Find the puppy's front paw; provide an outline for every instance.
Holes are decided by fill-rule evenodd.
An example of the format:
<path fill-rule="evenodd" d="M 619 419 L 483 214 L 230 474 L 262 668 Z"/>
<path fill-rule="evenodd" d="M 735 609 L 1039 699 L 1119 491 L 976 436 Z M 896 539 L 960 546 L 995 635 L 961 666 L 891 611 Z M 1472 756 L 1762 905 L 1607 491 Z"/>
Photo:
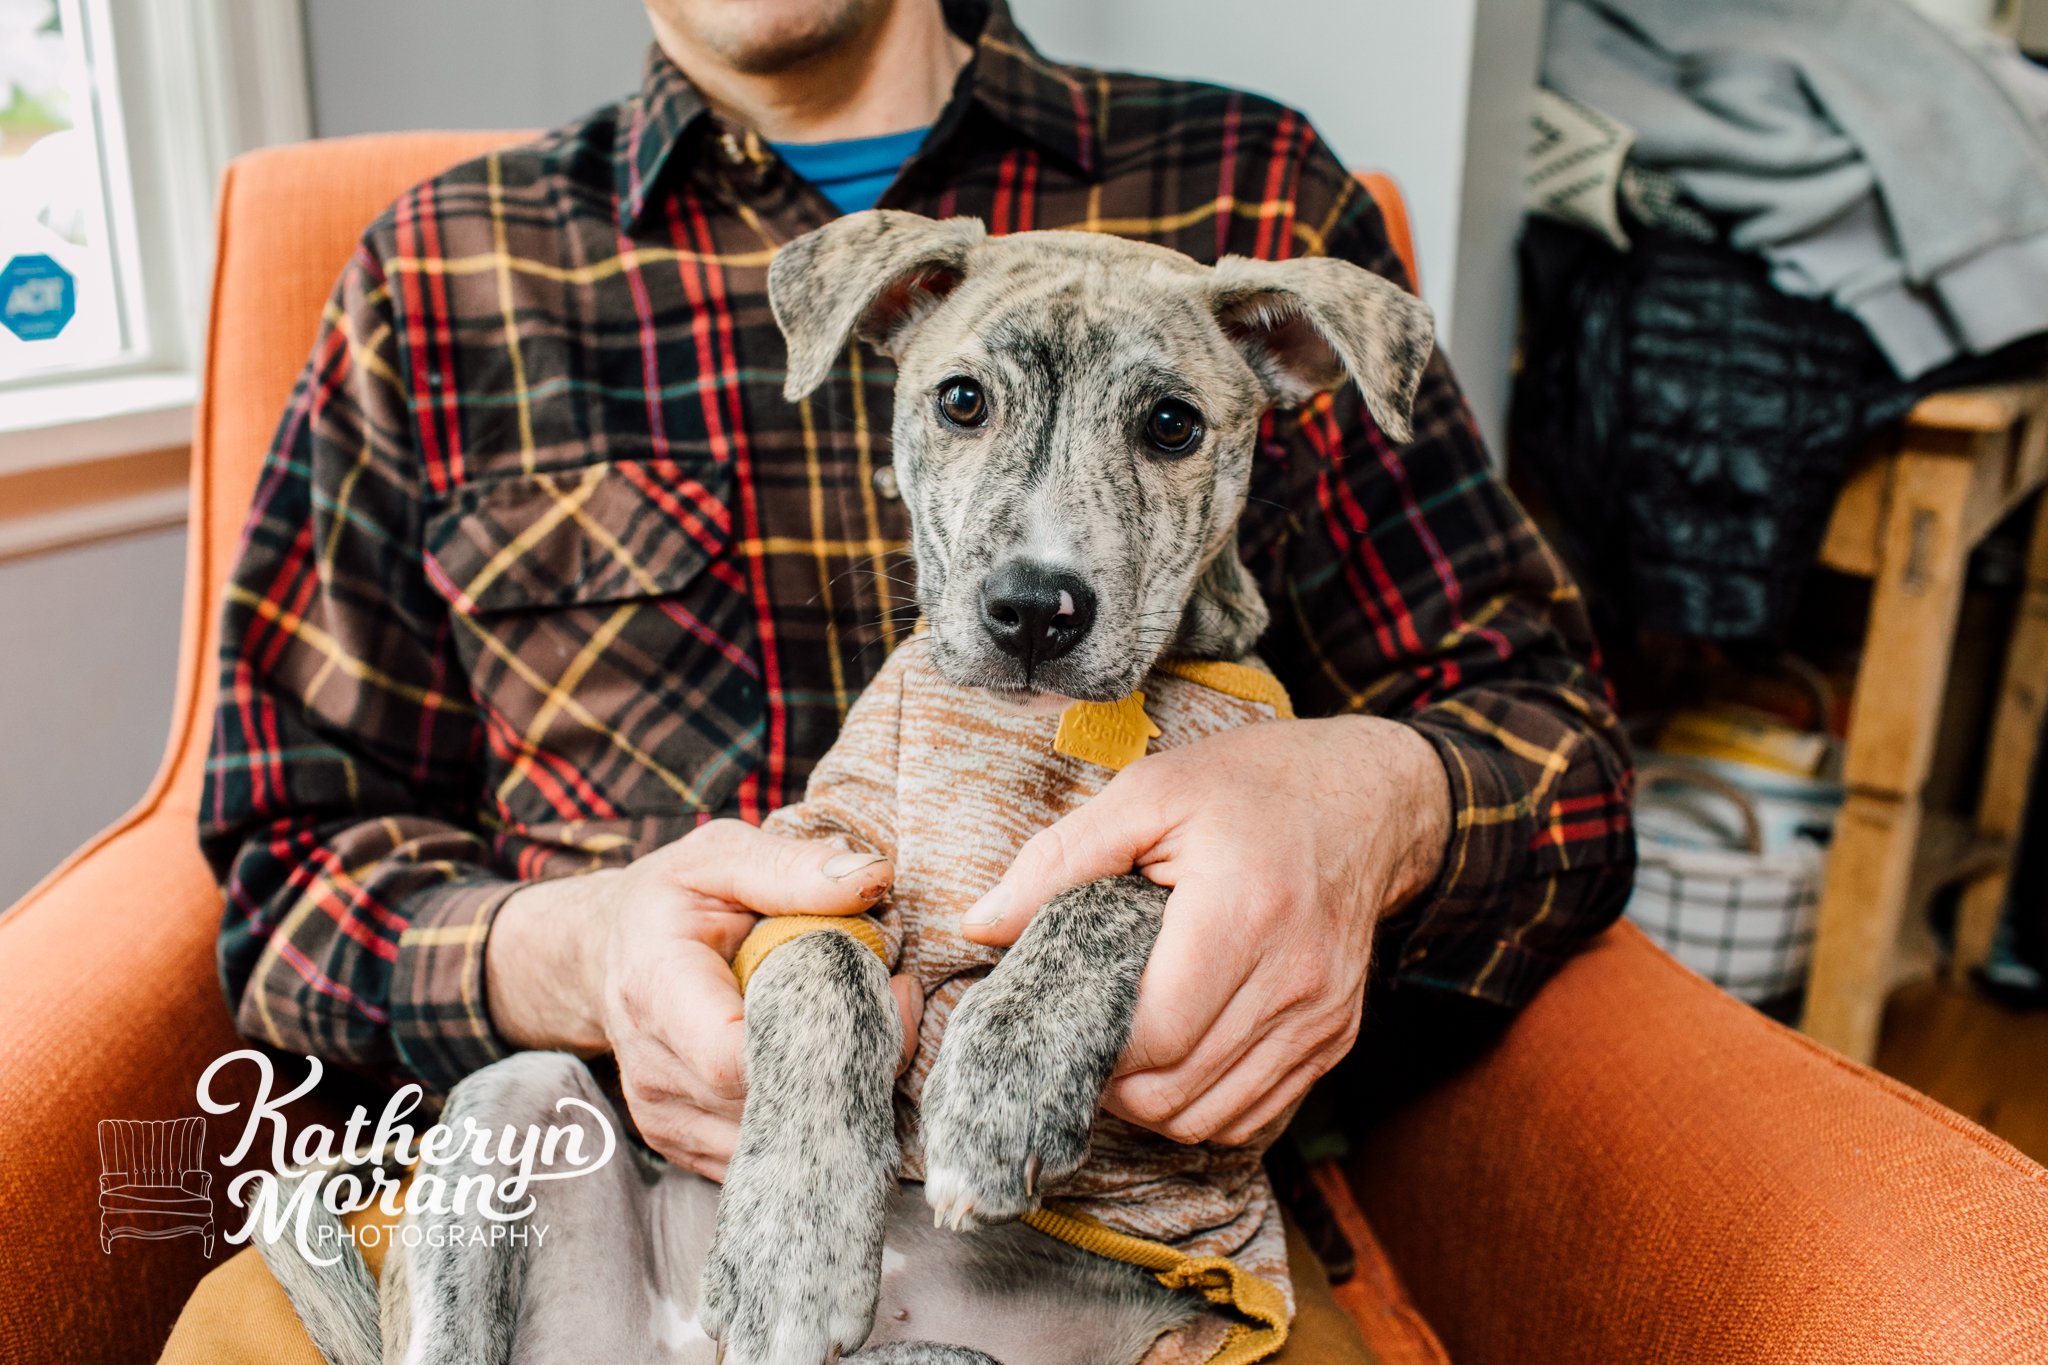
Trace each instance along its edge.
<path fill-rule="evenodd" d="M 721 1344 L 725 1365 L 818 1365 L 859 1348 L 869 1334 L 878 1297 L 884 1218 L 899 1161 L 890 1098 L 900 1027 L 884 969 L 868 949 L 843 933 L 814 933 L 776 950 L 753 978 L 747 1002 L 748 1097 L 700 1285 L 698 1324 Z"/>
<path fill-rule="evenodd" d="M 939 1225 L 960 1229 L 1012 1220 L 1035 1208 L 1045 1186 L 1074 1172 L 1086 1156 L 1090 1132 L 1107 1072 L 1076 1049 L 1053 1046 L 1024 1014 L 1033 1004 L 1026 986 L 992 976 L 967 991 L 952 1017 L 922 1096 L 921 1124 L 925 1153 L 925 1195 Z"/>
<path fill-rule="evenodd" d="M 724 1189 L 716 1229 L 700 1283 L 699 1326 L 722 1346 L 723 1365 L 818 1365 L 858 1349 L 870 1333 L 878 1296 L 881 1241 L 879 1222 L 847 1208 L 867 1200 L 834 1198 L 836 1191 L 819 1184 L 816 1160 L 789 1161 L 767 1152 L 734 1158 Z"/>
<path fill-rule="evenodd" d="M 1090 1069 L 1070 1066 L 1074 1059 L 1024 1044 L 1000 1022 L 1008 1011 L 994 980 L 984 980 L 960 1000 L 924 1089 L 924 1196 L 939 1227 L 962 1228 L 1006 1222 L 1032 1212 L 1044 1187 L 1078 1171 L 1103 1087 Z"/>
<path fill-rule="evenodd" d="M 927 1198 L 939 1224 L 959 1228 L 1011 1220 L 1037 1207 L 1042 1191 L 1077 1170 L 1085 1158 L 1102 1091 L 1128 1038 L 1140 975 L 1154 939 L 1166 891 L 1130 875 L 1096 882 L 1063 893 L 1041 908 L 1017 943 L 985 979 L 967 990 L 949 1021 L 920 1102 Z"/>

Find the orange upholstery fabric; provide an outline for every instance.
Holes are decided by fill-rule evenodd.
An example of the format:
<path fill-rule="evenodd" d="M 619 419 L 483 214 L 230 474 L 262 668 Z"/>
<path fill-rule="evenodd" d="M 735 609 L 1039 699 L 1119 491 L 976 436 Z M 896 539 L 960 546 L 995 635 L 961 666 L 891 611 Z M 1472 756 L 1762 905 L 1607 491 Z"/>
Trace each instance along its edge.
<path fill-rule="evenodd" d="M 1358 179 L 1374 200 L 1381 213 L 1393 248 L 1406 269 L 1410 280 L 1418 292 L 1421 288 L 1421 278 L 1405 198 L 1392 178 L 1382 173 L 1367 172 L 1359 174 Z"/>
<path fill-rule="evenodd" d="M 1350 1172 L 1364 1208 L 1455 1361 L 1828 1362 L 1832 1365 L 2048 1361 L 2048 1172 L 1962 1117 L 1767 1020 L 1697 979 L 1624 924 L 1564 970 L 1484 1062 L 1380 1126 Z"/>
<path fill-rule="evenodd" d="M 1354 1182 L 1387 1254 L 1361 1238 L 1361 1288 L 1349 1304 L 1386 1362 L 1431 1358 L 1427 1334 L 1390 1287 L 1395 1267 L 1460 1362 L 1609 1360 L 2002 1361 L 2048 1357 L 2048 1176 L 1962 1119 L 1784 1033 L 1687 976 L 1632 931 L 1618 930 L 1564 973 L 1497 1050 L 1461 1080 L 1389 1117 L 1355 1165 Z M 98 1120 L 184 1117 L 203 1066 L 236 1044 L 214 974 L 218 894 L 196 850 L 194 828 L 212 690 L 216 604 L 264 451 L 312 338 L 326 296 L 361 227 L 406 185 L 510 138 L 506 134 L 349 139 L 265 152 L 236 164 L 226 184 L 204 400 L 194 453 L 192 529 L 179 700 L 161 773 L 140 805 L 0 919 L 0 1284 L 0 1361 L 151 1361 L 207 1261 L 192 1238 L 98 1246 Z M 215 1159 L 236 1136 L 219 1120 L 206 1135 Z"/>

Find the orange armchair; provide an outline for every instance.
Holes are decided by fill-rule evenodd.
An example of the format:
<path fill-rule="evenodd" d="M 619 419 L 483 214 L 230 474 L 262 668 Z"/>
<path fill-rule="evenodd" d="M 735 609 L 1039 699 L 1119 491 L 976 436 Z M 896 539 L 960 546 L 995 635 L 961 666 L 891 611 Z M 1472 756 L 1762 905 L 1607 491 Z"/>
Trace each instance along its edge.
<path fill-rule="evenodd" d="M 1488 1055 L 1454 1081 L 1382 1118 L 1351 1166 L 1354 1186 L 1379 1238 L 1453 1357 L 1463 1362 L 1593 1361 L 1996 1362 L 2048 1359 L 2048 1173 L 1963 1119 L 1774 1025 L 1700 983 L 1624 926 L 1568 967 Z M 0 1284 L 0 1360 L 139 1361 L 154 1359 L 184 1298 L 209 1264 L 190 1241 L 100 1243 L 98 1120 L 190 1115 L 198 1073 L 237 1043 L 218 989 L 212 952 L 221 899 L 195 844 L 196 815 L 212 702 L 217 604 L 263 453 L 312 339 L 324 300 L 361 227 L 409 184 L 509 139 L 504 135 L 416 135 L 318 143 L 261 153 L 236 164 L 224 185 L 209 357 L 194 449 L 190 549 L 179 701 L 161 772 L 139 806 L 0 918 Z"/>

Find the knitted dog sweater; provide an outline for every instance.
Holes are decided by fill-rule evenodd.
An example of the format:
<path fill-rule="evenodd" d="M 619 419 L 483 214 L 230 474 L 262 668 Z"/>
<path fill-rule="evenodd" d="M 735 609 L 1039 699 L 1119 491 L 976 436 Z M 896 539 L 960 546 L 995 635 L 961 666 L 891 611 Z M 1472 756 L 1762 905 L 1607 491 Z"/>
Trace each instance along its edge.
<path fill-rule="evenodd" d="M 811 777 L 804 800 L 771 814 L 764 827 L 782 835 L 817 839 L 888 857 L 896 868 L 893 890 L 871 913 L 892 970 L 914 975 L 926 996 L 917 1057 L 898 1083 L 895 1107 L 905 1180 L 923 1180 L 917 1103 L 950 1016 L 964 993 L 1000 959 L 1000 952 L 962 937 L 960 915 L 997 883 L 1026 841 L 1103 789 L 1113 770 L 1055 747 L 1063 716 L 1025 712 L 980 691 L 951 684 L 930 664 L 928 639 L 920 635 L 897 649 L 851 710 L 840 736 Z M 1103 1112 L 1094 1125 L 1088 1158 L 1077 1172 L 1043 1192 L 1050 1198 L 1111 1228 L 1198 1256 L 1220 1255 L 1282 1288 L 1293 1311 L 1283 1229 L 1260 1159 L 1292 1114 L 1281 1115 L 1246 1146 L 1182 1145 Z M 1263 667 L 1165 664 L 1143 686 L 1143 713 L 1158 730 L 1147 751 L 1171 749 L 1232 728 L 1288 714 L 1284 693 Z M 1207 1314 L 1195 1327 L 1162 1340 L 1147 1358 L 1148 1365 L 1207 1360 L 1222 1337 L 1223 1319 Z"/>

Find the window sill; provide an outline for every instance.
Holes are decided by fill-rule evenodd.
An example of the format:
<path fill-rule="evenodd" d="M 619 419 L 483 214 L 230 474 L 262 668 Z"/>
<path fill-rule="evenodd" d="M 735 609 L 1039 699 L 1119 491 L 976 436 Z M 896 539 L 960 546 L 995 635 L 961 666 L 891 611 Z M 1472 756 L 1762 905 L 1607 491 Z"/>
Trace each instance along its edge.
<path fill-rule="evenodd" d="M 67 382 L 56 382 L 15 390 L 0 390 L 0 476 L 190 445 L 198 387 L 195 375 L 174 373 L 145 373 Z"/>
<path fill-rule="evenodd" d="M 183 527 L 187 520 L 190 496 L 184 487 L 173 487 L 146 491 L 20 518 L 0 518 L 0 565 L 107 540 Z"/>

